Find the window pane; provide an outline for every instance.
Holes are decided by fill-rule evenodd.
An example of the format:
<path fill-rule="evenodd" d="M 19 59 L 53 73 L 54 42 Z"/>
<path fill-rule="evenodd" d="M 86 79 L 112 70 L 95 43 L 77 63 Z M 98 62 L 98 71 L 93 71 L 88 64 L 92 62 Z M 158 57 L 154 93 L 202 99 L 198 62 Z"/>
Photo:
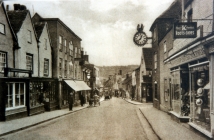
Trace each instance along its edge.
<path fill-rule="evenodd" d="M 33 60 L 31 59 L 33 59 L 31 55 L 26 55 L 26 69 L 28 70 L 32 70 L 32 64 Z"/>
<path fill-rule="evenodd" d="M 19 102 L 20 98 L 19 92 L 20 90 L 19 83 L 15 83 L 15 106 L 19 106 Z"/>
<path fill-rule="evenodd" d="M 7 84 L 8 88 L 8 93 L 6 99 L 6 108 L 14 107 L 13 106 L 13 95 L 12 97 L 13 93 L 13 84 L 9 83 Z"/>
<path fill-rule="evenodd" d="M 5 28 L 4 24 L 1 24 L 0 22 L 0 33 L 5 34 Z"/>
<path fill-rule="evenodd" d="M 6 53 L 0 52 L 0 72 L 4 72 L 4 68 L 6 67 Z"/>

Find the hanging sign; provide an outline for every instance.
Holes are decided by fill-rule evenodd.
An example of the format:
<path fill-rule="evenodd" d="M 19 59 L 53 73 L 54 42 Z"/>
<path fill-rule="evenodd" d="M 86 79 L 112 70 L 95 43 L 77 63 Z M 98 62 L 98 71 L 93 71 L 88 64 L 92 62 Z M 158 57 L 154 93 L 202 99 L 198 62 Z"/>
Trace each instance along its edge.
<path fill-rule="evenodd" d="M 174 26 L 174 36 L 175 40 L 177 38 L 196 38 L 197 36 L 197 22 L 182 22 L 180 23 L 175 23 Z"/>

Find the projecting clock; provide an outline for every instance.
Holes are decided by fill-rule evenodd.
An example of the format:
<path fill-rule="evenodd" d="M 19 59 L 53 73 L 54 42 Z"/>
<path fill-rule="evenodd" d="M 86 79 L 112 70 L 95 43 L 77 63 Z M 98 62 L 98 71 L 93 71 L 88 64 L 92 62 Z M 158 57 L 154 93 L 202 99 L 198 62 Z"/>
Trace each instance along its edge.
<path fill-rule="evenodd" d="M 147 42 L 147 37 L 145 33 L 143 32 L 137 32 L 134 36 L 133 40 L 136 45 L 141 46 L 145 45 Z"/>

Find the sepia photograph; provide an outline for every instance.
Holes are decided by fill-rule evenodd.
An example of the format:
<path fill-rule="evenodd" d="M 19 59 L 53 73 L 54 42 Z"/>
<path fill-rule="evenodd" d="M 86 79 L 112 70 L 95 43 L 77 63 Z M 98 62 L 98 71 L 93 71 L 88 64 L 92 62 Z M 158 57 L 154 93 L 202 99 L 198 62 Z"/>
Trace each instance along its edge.
<path fill-rule="evenodd" d="M 214 17 L 214 0 L 0 0 L 0 140 L 214 140 L 214 65 Z"/>

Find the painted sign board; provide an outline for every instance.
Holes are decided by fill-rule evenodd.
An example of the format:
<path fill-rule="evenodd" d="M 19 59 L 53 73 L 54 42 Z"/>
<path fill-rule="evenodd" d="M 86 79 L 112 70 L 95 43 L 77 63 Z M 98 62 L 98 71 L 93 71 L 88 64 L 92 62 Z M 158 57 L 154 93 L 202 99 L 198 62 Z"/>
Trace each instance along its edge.
<path fill-rule="evenodd" d="M 181 22 L 179 23 L 175 23 L 174 26 L 174 36 L 175 40 L 177 38 L 196 38 L 197 36 L 197 22 Z"/>

